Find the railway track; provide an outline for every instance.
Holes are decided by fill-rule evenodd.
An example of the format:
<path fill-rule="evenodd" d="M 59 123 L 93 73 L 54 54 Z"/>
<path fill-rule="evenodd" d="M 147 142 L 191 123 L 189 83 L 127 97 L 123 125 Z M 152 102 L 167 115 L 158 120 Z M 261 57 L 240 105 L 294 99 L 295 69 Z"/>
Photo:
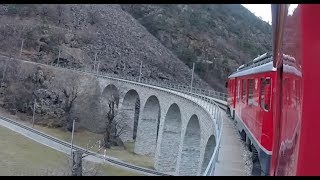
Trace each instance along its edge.
<path fill-rule="evenodd" d="M 86 155 L 90 155 L 95 157 L 101 159 L 108 161 L 109 163 L 128 168 L 136 171 L 141 172 L 144 174 L 146 173 L 151 175 L 158 176 L 172 176 L 172 175 L 159 172 L 149 169 L 137 166 L 112 159 L 91 151 L 89 151 L 83 148 L 78 147 L 73 145 L 73 149 L 76 150 L 81 151 Z M 59 139 L 46 134 L 34 129 L 10 119 L 0 115 L 0 118 L 5 121 L 7 122 L 15 125 L 26 130 L 41 136 L 54 142 L 64 146 L 68 148 L 71 148 L 71 144 L 67 142 L 63 141 Z"/>
<path fill-rule="evenodd" d="M 214 102 L 223 110 L 226 111 L 227 109 L 227 105 L 224 104 L 217 101 Z"/>

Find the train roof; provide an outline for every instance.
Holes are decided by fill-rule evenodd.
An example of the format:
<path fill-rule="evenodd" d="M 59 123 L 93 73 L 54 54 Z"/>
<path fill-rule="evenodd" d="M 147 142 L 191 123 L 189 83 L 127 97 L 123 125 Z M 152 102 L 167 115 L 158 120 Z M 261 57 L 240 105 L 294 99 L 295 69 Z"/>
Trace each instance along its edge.
<path fill-rule="evenodd" d="M 237 70 L 237 71 L 230 75 L 229 78 L 237 77 L 242 76 L 259 73 L 266 72 L 276 71 L 276 68 L 273 67 L 273 59 L 271 53 L 266 53 L 260 56 L 259 56 L 252 61 L 248 63 L 241 65 Z"/>

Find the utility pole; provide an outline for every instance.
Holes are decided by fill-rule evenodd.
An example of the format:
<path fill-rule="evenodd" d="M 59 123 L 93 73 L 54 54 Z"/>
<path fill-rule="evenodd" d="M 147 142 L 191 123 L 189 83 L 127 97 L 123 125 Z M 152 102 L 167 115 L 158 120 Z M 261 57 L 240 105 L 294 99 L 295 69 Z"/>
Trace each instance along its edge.
<path fill-rule="evenodd" d="M 75 119 L 73 121 L 72 131 L 71 144 L 71 154 L 73 160 L 73 152 L 72 154 L 73 148 L 73 141 L 74 133 Z"/>
<path fill-rule="evenodd" d="M 190 91 L 192 91 L 193 80 L 194 74 L 195 63 L 193 63 L 192 74 L 191 83 L 190 87 Z"/>
<path fill-rule="evenodd" d="M 100 63 L 100 59 L 98 62 L 96 73 L 97 72 L 98 75 Z"/>
<path fill-rule="evenodd" d="M 36 99 L 34 99 L 33 113 L 32 122 L 32 127 L 34 127 L 35 115 L 35 109 L 36 105 L 35 107 L 36 103 Z"/>
<path fill-rule="evenodd" d="M 59 46 L 59 51 L 58 55 L 57 66 L 59 66 L 60 53 L 60 48 Z"/>
<path fill-rule="evenodd" d="M 213 63 L 210 61 L 211 62 L 206 61 L 206 71 L 205 78 L 208 78 L 209 65 Z"/>
<path fill-rule="evenodd" d="M 97 52 L 95 53 L 94 62 L 94 67 L 93 68 L 95 72 L 96 69 L 96 64 Z"/>
<path fill-rule="evenodd" d="M 7 67 L 8 61 L 6 61 L 5 66 L 3 72 L 1 83 L 0 86 L 2 84 L 4 80 Z"/>
<path fill-rule="evenodd" d="M 140 68 L 139 81 L 140 82 L 141 81 L 142 69 L 142 62 L 141 60 Z"/>
<path fill-rule="evenodd" d="M 24 41 L 24 39 L 22 39 L 21 47 L 20 52 L 19 58 L 20 57 L 21 59 L 22 52 Z"/>

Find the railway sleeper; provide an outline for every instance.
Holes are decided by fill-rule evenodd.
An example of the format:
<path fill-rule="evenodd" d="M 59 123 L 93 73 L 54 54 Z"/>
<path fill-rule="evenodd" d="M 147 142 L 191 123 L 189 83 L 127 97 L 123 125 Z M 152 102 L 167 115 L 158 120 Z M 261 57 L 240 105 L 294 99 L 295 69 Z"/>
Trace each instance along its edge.
<path fill-rule="evenodd" d="M 252 144 L 250 139 L 249 136 L 246 136 L 246 146 L 250 152 L 252 152 L 252 148 L 253 144 Z"/>
<path fill-rule="evenodd" d="M 240 136 L 242 141 L 246 141 L 246 134 L 244 130 L 243 129 L 240 133 Z"/>

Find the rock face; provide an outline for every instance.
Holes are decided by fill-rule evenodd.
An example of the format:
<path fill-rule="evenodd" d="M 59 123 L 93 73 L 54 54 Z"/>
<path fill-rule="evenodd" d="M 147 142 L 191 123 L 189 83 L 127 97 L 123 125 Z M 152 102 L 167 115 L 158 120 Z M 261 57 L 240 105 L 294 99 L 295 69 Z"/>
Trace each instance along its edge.
<path fill-rule="evenodd" d="M 137 77 L 139 76 L 140 63 L 142 62 L 142 78 L 189 85 L 191 80 L 191 69 L 182 62 L 169 50 L 164 46 L 137 21 L 129 14 L 122 10 L 119 5 L 56 5 L 52 4 L 48 5 L 0 5 L 0 51 L 18 57 L 22 43 L 22 39 L 24 39 L 22 57 L 32 59 L 30 60 L 43 63 L 58 64 L 61 66 L 65 66 L 90 69 L 100 69 L 98 71 L 116 74 L 124 76 Z M 206 83 L 196 76 L 195 79 L 195 86 L 207 87 Z"/>
<path fill-rule="evenodd" d="M 0 96 L 1 106 L 6 109 L 13 114 L 16 114 L 17 112 L 24 113 L 27 115 L 32 116 L 34 106 L 35 108 L 35 112 L 38 116 L 47 117 L 45 118 L 37 118 L 36 124 L 42 124 L 54 127 L 59 127 L 63 126 L 63 120 L 65 113 L 64 105 L 65 103 L 65 98 L 62 93 L 60 87 L 55 84 L 51 84 L 54 82 L 54 75 L 50 71 L 41 69 L 40 67 L 20 66 L 22 65 L 20 63 L 16 62 L 0 61 L 2 67 L 7 69 L 7 72 L 3 78 L 2 87 L 1 85 L 2 92 Z"/>
<path fill-rule="evenodd" d="M 232 4 L 200 5 L 193 4 L 189 5 L 157 5 L 153 4 L 143 5 L 121 5 L 122 9 L 128 12 L 140 22 L 152 34 L 159 39 L 160 42 L 175 54 L 192 69 L 192 62 L 196 62 L 195 71 L 198 75 L 213 87 L 221 92 L 225 90 L 224 85 L 228 75 L 242 64 L 251 60 L 259 55 L 271 50 L 271 26 L 257 17 L 241 5 Z M 204 63 L 209 61 L 211 64 Z"/>
<path fill-rule="evenodd" d="M 90 129 L 93 131 L 98 129 L 90 126 L 81 124 L 84 119 L 96 118 L 96 107 L 95 103 L 98 103 L 97 83 L 95 78 L 83 74 L 71 73 L 72 71 L 61 69 L 58 71 L 53 68 L 31 64 L 16 60 L 8 60 L 8 58 L 0 57 L 0 72 L 5 68 L 7 69 L 7 73 L 0 75 L 0 79 L 3 79 L 0 96 L 0 107 L 5 109 L 14 114 L 18 113 L 21 119 L 25 119 L 26 116 L 32 117 L 34 106 L 35 108 L 35 124 L 39 124 L 51 127 L 62 127 L 69 128 L 67 122 L 75 120 L 82 127 Z M 75 95 L 77 96 L 73 102 L 73 105 L 69 106 L 71 101 Z M 80 93 L 87 94 L 84 96 Z"/>

